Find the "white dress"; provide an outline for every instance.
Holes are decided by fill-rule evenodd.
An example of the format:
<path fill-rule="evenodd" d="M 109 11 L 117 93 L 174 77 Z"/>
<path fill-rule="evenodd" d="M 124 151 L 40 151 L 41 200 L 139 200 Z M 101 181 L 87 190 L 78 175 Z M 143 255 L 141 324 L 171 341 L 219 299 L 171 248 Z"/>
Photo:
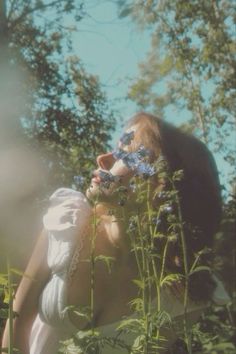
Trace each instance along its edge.
<path fill-rule="evenodd" d="M 48 234 L 49 242 L 48 253 L 47 258 L 48 264 L 51 269 L 51 277 L 49 281 L 46 285 L 40 297 L 38 313 L 33 325 L 30 337 L 30 354 L 57 354 L 60 346 L 60 341 L 68 339 L 79 330 L 70 322 L 66 308 L 68 306 L 67 299 L 66 278 L 73 253 L 79 241 L 79 250 L 83 243 L 83 232 L 88 222 L 92 209 L 87 199 L 82 193 L 66 188 L 59 188 L 50 198 L 50 206 L 46 214 L 43 219 L 44 226 Z M 161 297 L 162 309 L 169 313 L 172 318 L 183 314 L 184 310 L 183 305 L 183 301 L 174 297 L 172 293 L 165 291 Z M 102 326 L 97 328 L 101 335 L 107 337 L 116 337 L 131 346 L 136 336 L 130 332 L 128 335 L 115 330 L 120 322 L 110 324 Z M 215 300 L 219 302 L 224 303 L 229 300 L 225 291 L 221 283 L 217 280 L 218 285 L 214 295 Z M 123 354 L 128 353 L 127 349 L 117 348 L 112 348 L 109 344 L 103 349 L 102 354 Z M 189 301 L 188 308 L 189 312 L 206 307 L 206 304 L 199 304 Z M 74 231 L 80 229 L 81 240 L 75 240 L 75 236 L 78 237 Z M 69 353 L 78 353 L 73 350 Z"/>

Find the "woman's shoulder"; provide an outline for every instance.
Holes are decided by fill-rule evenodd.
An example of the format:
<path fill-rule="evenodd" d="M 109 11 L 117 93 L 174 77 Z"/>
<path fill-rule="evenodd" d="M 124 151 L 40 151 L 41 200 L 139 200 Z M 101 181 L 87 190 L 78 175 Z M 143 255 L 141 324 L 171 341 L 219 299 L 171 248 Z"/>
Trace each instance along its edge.
<path fill-rule="evenodd" d="M 50 195 L 49 200 L 51 202 L 57 203 L 61 202 L 66 199 L 72 198 L 73 199 L 77 199 L 87 203 L 89 203 L 87 198 L 86 197 L 82 192 L 75 190 L 71 188 L 62 187 L 57 189 Z"/>
<path fill-rule="evenodd" d="M 91 214 L 92 208 L 88 200 L 85 195 L 81 192 L 68 188 L 59 188 L 50 195 L 49 202 L 49 206 L 43 218 L 43 223 L 46 230 L 53 231 L 62 231 L 71 228 L 76 228 L 87 221 Z"/>

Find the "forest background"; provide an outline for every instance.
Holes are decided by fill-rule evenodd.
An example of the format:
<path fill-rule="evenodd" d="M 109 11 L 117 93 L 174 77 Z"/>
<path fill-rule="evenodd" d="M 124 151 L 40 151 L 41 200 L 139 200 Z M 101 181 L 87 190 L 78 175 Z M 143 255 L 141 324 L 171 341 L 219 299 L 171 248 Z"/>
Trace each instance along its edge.
<path fill-rule="evenodd" d="M 0 226 L 0 266 L 2 275 L 6 270 L 7 259 L 10 259 L 15 273 L 24 268 L 39 230 L 41 216 L 46 206 L 47 196 L 58 186 L 76 187 L 74 176 L 80 174 L 88 181 L 98 154 L 111 148 L 122 124 L 123 118 L 134 111 L 145 110 L 158 115 L 194 134 L 207 144 L 216 157 L 221 178 L 224 213 L 221 228 L 216 236 L 214 254 L 214 267 L 223 280 L 232 298 L 232 303 L 227 307 L 214 307 L 204 316 L 201 344 L 206 353 L 235 353 L 236 340 L 234 319 L 235 309 L 235 190 L 235 173 L 236 59 L 235 25 L 236 17 L 235 5 L 229 0 L 222 1 L 214 0 L 146 0 L 89 1 L 77 0 L 0 0 L 0 203 L 1 207 Z M 80 58 L 80 39 L 90 30 L 83 29 L 83 21 L 91 17 L 90 11 L 95 7 L 107 4 L 116 10 L 116 19 L 111 18 L 110 23 L 116 21 L 130 27 L 133 31 L 145 36 L 145 49 L 135 75 L 121 77 L 113 86 L 123 85 L 118 98 L 114 98 L 114 88 L 103 82 L 96 73 L 96 66 L 90 71 L 86 63 Z M 112 62 L 114 53 L 109 52 L 105 54 Z M 99 54 L 99 48 L 94 41 L 93 50 Z M 4 285 L 0 295 L 4 303 Z"/>

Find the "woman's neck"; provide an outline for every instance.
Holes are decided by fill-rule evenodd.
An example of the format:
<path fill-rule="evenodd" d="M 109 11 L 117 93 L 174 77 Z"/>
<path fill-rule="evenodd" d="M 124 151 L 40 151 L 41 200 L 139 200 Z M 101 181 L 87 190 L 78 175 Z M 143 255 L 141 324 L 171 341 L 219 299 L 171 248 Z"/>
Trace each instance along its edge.
<path fill-rule="evenodd" d="M 121 207 L 115 207 L 113 205 L 106 203 L 99 203 L 94 206 L 94 211 L 95 215 L 100 221 L 102 228 L 104 228 L 107 236 L 109 240 L 113 245 L 121 250 L 124 255 L 130 251 L 130 245 L 129 238 L 126 232 L 127 224 L 125 214 L 126 216 L 125 210 Z"/>

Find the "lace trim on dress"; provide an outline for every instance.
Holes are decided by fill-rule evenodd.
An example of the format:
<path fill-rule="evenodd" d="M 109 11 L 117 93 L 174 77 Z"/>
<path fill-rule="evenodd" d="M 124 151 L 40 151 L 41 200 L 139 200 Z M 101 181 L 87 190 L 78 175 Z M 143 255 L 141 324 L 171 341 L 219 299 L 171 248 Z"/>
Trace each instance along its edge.
<path fill-rule="evenodd" d="M 81 250 L 83 249 L 85 237 L 88 236 L 90 226 L 91 225 L 87 224 L 80 230 L 80 234 L 77 241 L 78 242 L 70 262 L 67 273 L 67 278 L 68 282 L 71 282 L 76 271 L 77 270 L 80 259 Z"/>

